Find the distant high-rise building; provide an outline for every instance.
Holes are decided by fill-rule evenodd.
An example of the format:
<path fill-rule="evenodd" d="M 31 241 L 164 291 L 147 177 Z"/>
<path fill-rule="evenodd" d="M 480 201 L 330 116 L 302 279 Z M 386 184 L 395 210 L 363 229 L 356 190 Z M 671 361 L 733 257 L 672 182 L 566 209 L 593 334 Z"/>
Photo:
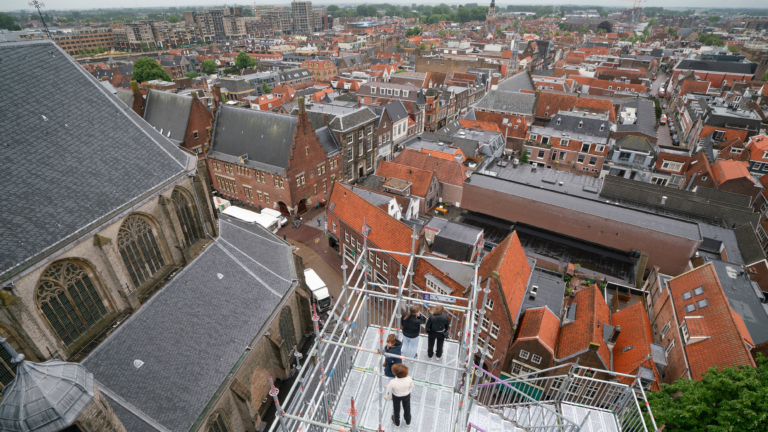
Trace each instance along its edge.
<path fill-rule="evenodd" d="M 184 13 L 184 18 L 186 22 L 196 24 L 201 37 L 207 40 L 212 39 L 217 37 L 222 38 L 226 36 L 242 36 L 246 34 L 245 29 L 245 23 L 243 19 L 241 7 L 224 7 L 226 8 L 204 9 L 200 11 L 189 11 Z"/>
<path fill-rule="evenodd" d="M 312 8 L 312 1 L 295 1 L 291 3 L 293 23 L 293 32 L 296 34 L 306 34 L 312 32 L 314 28 L 314 16 Z"/>
<path fill-rule="evenodd" d="M 276 9 L 263 10 L 259 11 L 259 15 L 263 18 L 272 22 L 272 28 L 274 32 L 283 34 L 291 32 L 291 12 L 284 8 L 274 8 Z"/>

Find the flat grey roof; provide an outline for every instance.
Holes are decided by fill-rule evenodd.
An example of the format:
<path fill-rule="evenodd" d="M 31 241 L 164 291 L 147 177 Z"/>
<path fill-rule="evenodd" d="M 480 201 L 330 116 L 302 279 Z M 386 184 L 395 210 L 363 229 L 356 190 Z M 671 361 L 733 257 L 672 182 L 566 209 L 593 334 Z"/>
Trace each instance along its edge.
<path fill-rule="evenodd" d="M 699 223 L 699 228 L 702 236 L 705 240 L 710 239 L 721 242 L 728 259 L 731 262 L 741 264 L 745 264 L 740 251 L 737 238 L 733 229 L 703 223 Z"/>
<path fill-rule="evenodd" d="M 479 228 L 448 220 L 436 217 L 433 217 L 424 227 L 439 230 L 438 236 L 444 237 L 462 243 L 470 245 L 474 245 L 483 230 Z"/>
<path fill-rule="evenodd" d="M 597 217 L 601 217 L 674 236 L 697 241 L 702 240 L 697 224 L 627 208 L 595 199 L 589 199 L 564 193 L 554 192 L 539 185 L 535 186 L 517 183 L 476 173 L 470 180 L 473 185 L 520 197 L 528 200 L 540 202 L 569 211 L 576 211 Z"/>
<path fill-rule="evenodd" d="M 538 168 L 534 171 L 533 166 L 529 164 L 519 164 L 517 168 L 510 163 L 505 167 L 498 166 L 495 161 L 483 170 L 483 174 L 488 175 L 515 182 L 543 188 L 559 192 L 567 191 L 568 194 L 578 196 L 597 199 L 600 190 L 602 186 L 603 180 L 596 177 L 581 175 L 555 169 Z M 489 172 L 494 174 L 486 174 Z"/>
<path fill-rule="evenodd" d="M 749 280 L 749 276 L 740 265 L 718 260 L 711 260 L 731 308 L 742 318 L 755 344 L 759 344 L 768 341 L 768 314 L 764 308 L 759 297 L 760 288 L 755 283 Z"/>
<path fill-rule="evenodd" d="M 465 287 L 469 287 L 474 277 L 474 268 L 469 266 L 464 265 L 457 262 L 450 262 L 433 260 L 429 260 L 435 267 L 449 275 L 453 279 Z"/>
<path fill-rule="evenodd" d="M 258 225 L 243 223 L 223 215 L 220 219 L 221 235 L 91 353 L 82 363 L 102 387 L 141 412 L 144 416 L 174 432 L 189 431 L 237 362 L 257 337 L 263 333 L 284 296 L 291 292 L 292 282 L 296 277 L 290 246 Z M 131 425 L 142 424 L 134 418 L 128 418 L 125 425 L 130 432 L 143 431 L 148 429 L 131 429 Z M 139 367 L 133 366 L 136 359 L 145 362 Z M 119 416 L 128 409 L 115 409 Z"/>
<path fill-rule="evenodd" d="M 538 268 L 534 268 L 531 275 L 527 291 L 522 304 L 521 314 L 528 309 L 536 308 L 544 306 L 548 307 L 554 314 L 559 316 L 564 301 L 565 283 L 560 275 L 555 274 L 549 271 Z M 536 297 L 532 299 L 530 295 L 531 286 L 538 286 L 538 291 Z"/>

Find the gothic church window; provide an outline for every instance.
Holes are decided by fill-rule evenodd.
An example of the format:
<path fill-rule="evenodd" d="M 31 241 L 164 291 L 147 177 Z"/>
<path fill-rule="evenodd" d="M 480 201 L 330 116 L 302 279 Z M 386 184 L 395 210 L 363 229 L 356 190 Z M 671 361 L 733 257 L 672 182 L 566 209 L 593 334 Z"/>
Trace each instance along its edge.
<path fill-rule="evenodd" d="M 157 273 L 165 264 L 152 227 L 146 219 L 140 216 L 135 215 L 128 217 L 120 228 L 118 235 L 118 245 L 121 256 L 131 278 L 134 288 L 137 288 Z"/>
<path fill-rule="evenodd" d="M 101 299 L 91 278 L 83 267 L 71 262 L 60 262 L 49 267 L 43 275 L 37 289 L 37 302 L 42 312 L 60 338 L 65 344 L 70 345 L 107 315 L 107 311 Z"/>

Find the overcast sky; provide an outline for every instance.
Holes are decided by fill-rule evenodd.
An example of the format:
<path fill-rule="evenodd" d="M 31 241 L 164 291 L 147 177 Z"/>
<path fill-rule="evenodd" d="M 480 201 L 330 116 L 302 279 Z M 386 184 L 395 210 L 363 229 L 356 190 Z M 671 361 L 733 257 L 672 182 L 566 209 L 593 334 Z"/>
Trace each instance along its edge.
<path fill-rule="evenodd" d="M 232 5 L 232 2 L 204 0 L 99 0 L 98 5 L 102 8 L 142 7 L 174 7 L 182 8 L 188 6 L 214 6 Z M 657 6 L 671 8 L 677 7 L 684 8 L 731 7 L 761 7 L 760 2 L 741 0 L 733 0 L 725 2 L 721 0 L 678 0 L 672 1 L 652 0 L 642 3 L 643 8 Z M 87 9 L 94 8 L 94 2 L 90 0 L 41 0 L 47 6 L 43 9 Z M 586 0 L 588 1 L 575 1 L 568 4 L 620 7 L 630 7 L 630 3 L 626 1 Z M 1 0 L 0 9 L 6 11 L 10 10 L 31 9 L 28 5 L 28 0 Z M 335 4 L 341 6 L 348 5 L 388 3 L 401 5 L 406 4 L 413 4 L 415 1 L 396 1 L 351 2 L 329 2 L 315 2 L 316 5 L 326 5 Z M 496 6 L 504 7 L 509 4 L 532 5 L 563 4 L 563 1 L 537 0 L 533 1 L 499 1 Z M 427 1 L 421 0 L 414 3 L 435 5 L 442 3 L 451 5 L 468 3 L 470 2 L 446 1 Z M 257 1 L 258 6 L 275 4 L 288 5 L 290 1 Z M 253 2 L 240 2 L 236 3 L 242 5 L 252 5 Z M 482 1 L 472 1 L 482 5 Z M 491 0 L 484 2 L 489 4 Z"/>

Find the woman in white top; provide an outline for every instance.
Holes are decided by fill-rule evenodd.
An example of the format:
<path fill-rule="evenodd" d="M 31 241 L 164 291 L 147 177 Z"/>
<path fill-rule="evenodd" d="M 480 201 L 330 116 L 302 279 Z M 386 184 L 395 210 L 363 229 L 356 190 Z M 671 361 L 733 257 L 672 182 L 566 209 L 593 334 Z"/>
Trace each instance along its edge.
<path fill-rule="evenodd" d="M 406 426 L 409 426 L 411 422 L 410 401 L 410 393 L 414 386 L 414 382 L 408 375 L 408 367 L 401 363 L 392 366 L 392 371 L 396 378 L 392 380 L 387 384 L 386 389 L 387 393 L 392 393 L 393 409 L 393 413 L 392 420 L 396 427 L 400 428 L 400 405 L 402 404 Z"/>

